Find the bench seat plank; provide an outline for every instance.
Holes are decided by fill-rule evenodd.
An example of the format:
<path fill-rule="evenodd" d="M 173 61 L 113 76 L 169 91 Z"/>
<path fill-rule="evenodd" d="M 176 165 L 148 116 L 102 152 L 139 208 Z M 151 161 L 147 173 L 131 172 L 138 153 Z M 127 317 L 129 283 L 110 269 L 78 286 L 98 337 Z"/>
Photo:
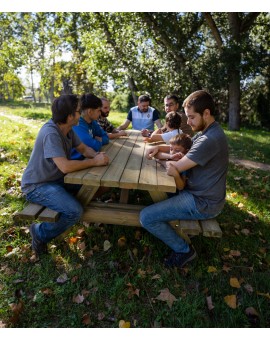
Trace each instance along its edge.
<path fill-rule="evenodd" d="M 200 223 L 202 228 L 203 234 L 203 236 L 210 237 L 217 237 L 221 238 L 222 236 L 222 231 L 220 227 L 218 221 L 217 223 L 216 219 L 209 219 L 207 220 L 201 220 Z"/>
<path fill-rule="evenodd" d="M 48 208 L 46 208 L 39 214 L 38 219 L 38 220 L 42 221 L 51 222 L 56 222 L 58 219 L 60 214 L 57 212 Z"/>
<path fill-rule="evenodd" d="M 17 220 L 21 219 L 22 220 L 33 220 L 37 219 L 38 215 L 44 210 L 44 207 L 42 205 L 31 203 L 29 203 L 22 211 L 18 212 L 14 215 L 14 219 Z"/>

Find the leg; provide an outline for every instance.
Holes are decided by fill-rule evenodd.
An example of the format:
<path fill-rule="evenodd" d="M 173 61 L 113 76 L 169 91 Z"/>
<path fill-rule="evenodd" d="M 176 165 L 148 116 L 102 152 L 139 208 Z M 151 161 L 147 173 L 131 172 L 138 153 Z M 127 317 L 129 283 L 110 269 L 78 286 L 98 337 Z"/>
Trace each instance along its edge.
<path fill-rule="evenodd" d="M 181 238 L 171 226 L 168 222 L 175 220 L 187 220 L 208 218 L 208 216 L 203 215 L 197 210 L 193 195 L 183 190 L 179 192 L 179 194 L 168 199 L 154 204 L 143 209 L 140 214 L 140 221 L 143 227 L 170 247 L 175 253 L 186 253 L 190 251 L 188 243 Z"/>
<path fill-rule="evenodd" d="M 35 233 L 36 237 L 43 243 L 47 243 L 65 231 L 77 222 L 83 213 L 83 209 L 81 205 L 74 196 L 65 189 L 63 185 L 56 183 L 47 183 L 43 185 L 38 187 L 33 191 L 27 194 L 27 199 L 34 203 L 40 204 L 61 213 L 58 221 L 53 223 L 44 222 L 40 223 L 34 225 Z"/>

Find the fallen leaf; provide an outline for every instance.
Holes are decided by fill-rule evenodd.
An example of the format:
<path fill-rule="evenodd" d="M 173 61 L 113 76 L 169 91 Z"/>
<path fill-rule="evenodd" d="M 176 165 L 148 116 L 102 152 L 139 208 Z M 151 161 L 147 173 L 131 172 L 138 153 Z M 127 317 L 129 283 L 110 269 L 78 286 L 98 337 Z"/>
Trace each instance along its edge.
<path fill-rule="evenodd" d="M 77 296 L 73 296 L 73 302 L 79 304 L 83 302 L 84 300 L 84 296 L 79 294 Z"/>
<path fill-rule="evenodd" d="M 257 295 L 263 296 L 268 298 L 269 300 L 270 298 L 270 294 L 268 293 L 263 293 L 257 292 Z"/>
<path fill-rule="evenodd" d="M 231 269 L 231 267 L 229 265 L 225 264 L 224 263 L 222 270 L 228 273 Z"/>
<path fill-rule="evenodd" d="M 208 310 L 210 310 L 210 311 L 214 309 L 214 305 L 213 305 L 211 296 L 207 296 L 206 299 Z"/>
<path fill-rule="evenodd" d="M 244 206 L 244 204 L 240 202 L 238 205 L 238 208 L 243 208 Z"/>
<path fill-rule="evenodd" d="M 241 233 L 247 236 L 250 234 L 250 230 L 245 228 L 241 230 Z"/>
<path fill-rule="evenodd" d="M 121 320 L 119 322 L 119 328 L 130 328 L 130 322 L 129 321 Z"/>
<path fill-rule="evenodd" d="M 82 323 L 86 325 L 89 325 L 91 322 L 90 316 L 88 314 L 84 314 L 82 318 Z"/>
<path fill-rule="evenodd" d="M 259 315 L 255 308 L 253 307 L 249 307 L 245 309 L 245 314 L 249 316 L 249 315 L 254 316 L 259 316 Z"/>
<path fill-rule="evenodd" d="M 235 198 L 237 195 L 237 193 L 235 192 L 233 193 L 231 193 L 231 197 Z"/>
<path fill-rule="evenodd" d="M 121 247 L 125 247 L 126 245 L 126 238 L 127 237 L 123 236 L 119 238 L 118 241 L 118 245 L 121 249 Z"/>
<path fill-rule="evenodd" d="M 209 266 L 207 272 L 210 273 L 217 272 L 217 268 L 213 266 Z"/>
<path fill-rule="evenodd" d="M 230 255 L 234 257 L 238 257 L 241 256 L 241 252 L 237 250 L 231 250 L 230 253 Z"/>
<path fill-rule="evenodd" d="M 158 300 L 159 300 L 167 302 L 168 306 L 171 308 L 172 308 L 173 302 L 177 301 L 176 297 L 172 294 L 170 292 L 168 288 L 167 288 L 160 290 L 160 294 L 155 298 Z"/>
<path fill-rule="evenodd" d="M 105 240 L 103 245 L 103 249 L 105 252 L 109 250 L 112 246 L 112 244 L 107 240 Z"/>
<path fill-rule="evenodd" d="M 78 240 L 78 238 L 76 237 L 70 237 L 68 240 L 69 243 L 71 244 L 75 244 Z"/>
<path fill-rule="evenodd" d="M 231 287 L 238 288 L 242 287 L 241 286 L 237 278 L 230 278 L 230 283 Z"/>
<path fill-rule="evenodd" d="M 49 288 L 43 288 L 42 290 L 41 288 L 41 292 L 45 295 L 49 295 L 48 296 L 53 294 L 53 291 Z"/>
<path fill-rule="evenodd" d="M 253 291 L 254 291 L 252 286 L 249 284 L 245 284 L 244 287 L 248 293 L 253 293 Z"/>
<path fill-rule="evenodd" d="M 104 319 L 105 318 L 105 314 L 103 312 L 99 312 L 101 313 L 98 313 L 98 320 L 100 321 Z"/>
<path fill-rule="evenodd" d="M 153 280 L 162 278 L 161 277 L 161 275 L 159 274 L 154 275 L 151 279 Z"/>
<path fill-rule="evenodd" d="M 85 242 L 81 242 L 79 243 L 78 244 L 78 248 L 83 251 L 84 251 L 86 247 Z"/>
<path fill-rule="evenodd" d="M 67 274 L 65 273 L 62 274 L 56 279 L 57 283 L 63 284 L 64 283 L 68 280 Z"/>
<path fill-rule="evenodd" d="M 146 271 L 145 271 L 140 268 L 139 268 L 137 272 L 140 277 L 145 278 L 146 276 Z"/>
<path fill-rule="evenodd" d="M 130 283 L 127 284 L 128 288 L 128 293 L 129 291 L 128 297 L 131 298 L 135 295 L 137 295 L 139 298 L 139 292 L 140 290 L 136 288 Z"/>
<path fill-rule="evenodd" d="M 228 295 L 224 297 L 224 300 L 225 302 L 230 308 L 235 309 L 236 309 L 236 295 Z"/>

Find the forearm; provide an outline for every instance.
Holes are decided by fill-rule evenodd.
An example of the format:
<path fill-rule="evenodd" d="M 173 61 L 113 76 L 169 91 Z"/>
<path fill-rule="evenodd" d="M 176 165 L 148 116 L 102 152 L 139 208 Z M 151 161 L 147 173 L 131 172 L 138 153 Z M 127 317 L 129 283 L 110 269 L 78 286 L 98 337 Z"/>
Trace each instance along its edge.
<path fill-rule="evenodd" d="M 173 176 L 175 180 L 176 186 L 178 190 L 183 190 L 185 186 L 185 181 L 179 173 L 177 174 L 176 174 Z"/>
<path fill-rule="evenodd" d="M 167 160 L 170 159 L 170 154 L 168 153 L 162 152 L 158 152 L 154 157 L 157 159 L 163 160 Z"/>

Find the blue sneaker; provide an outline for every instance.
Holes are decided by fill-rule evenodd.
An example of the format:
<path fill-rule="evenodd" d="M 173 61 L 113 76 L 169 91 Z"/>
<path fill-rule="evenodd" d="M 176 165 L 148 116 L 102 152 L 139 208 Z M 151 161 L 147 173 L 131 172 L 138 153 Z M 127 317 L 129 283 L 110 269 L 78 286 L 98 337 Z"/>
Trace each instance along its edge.
<path fill-rule="evenodd" d="M 173 251 L 171 253 L 168 258 L 165 258 L 164 263 L 165 267 L 169 268 L 172 267 L 176 267 L 181 268 L 187 263 L 190 261 L 192 261 L 197 255 L 195 250 L 191 245 L 188 253 L 177 253 Z"/>
<path fill-rule="evenodd" d="M 48 253 L 47 244 L 39 240 L 37 237 L 35 229 L 35 224 L 31 224 L 29 228 L 30 233 L 32 237 L 32 250 L 35 251 L 36 255 L 41 255 L 45 253 Z"/>

